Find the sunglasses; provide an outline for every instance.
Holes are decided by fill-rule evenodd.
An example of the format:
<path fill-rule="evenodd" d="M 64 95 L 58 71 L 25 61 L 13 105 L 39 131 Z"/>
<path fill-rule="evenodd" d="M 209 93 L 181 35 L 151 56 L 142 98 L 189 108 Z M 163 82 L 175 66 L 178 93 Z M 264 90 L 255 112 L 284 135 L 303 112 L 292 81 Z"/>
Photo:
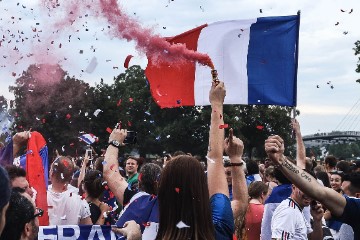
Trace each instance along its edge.
<path fill-rule="evenodd" d="M 38 208 L 35 209 L 35 214 L 31 217 L 29 221 L 31 221 L 31 220 L 36 218 L 37 217 L 42 217 L 44 213 L 44 211 L 42 209 Z"/>

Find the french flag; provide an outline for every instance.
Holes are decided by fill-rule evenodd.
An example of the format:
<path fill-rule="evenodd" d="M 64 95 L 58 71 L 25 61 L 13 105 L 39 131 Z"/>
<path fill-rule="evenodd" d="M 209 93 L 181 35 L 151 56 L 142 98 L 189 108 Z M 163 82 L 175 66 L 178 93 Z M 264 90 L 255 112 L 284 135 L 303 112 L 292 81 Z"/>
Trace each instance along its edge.
<path fill-rule="evenodd" d="M 166 40 L 173 44 L 184 43 L 188 49 L 208 54 L 212 60 L 218 73 L 219 79 L 225 83 L 227 93 L 224 104 L 250 104 L 296 106 L 296 95 L 300 14 L 291 16 L 267 17 L 254 19 L 225 21 L 206 24 Z M 206 66 L 192 62 L 180 65 L 154 62 L 149 59 L 145 73 L 149 81 L 152 95 L 156 103 L 162 108 L 201 105 L 210 105 L 208 95 L 212 82 L 211 70 Z"/>
<path fill-rule="evenodd" d="M 85 142 L 86 144 L 90 145 L 97 141 L 98 141 L 98 139 L 94 134 L 90 133 L 86 134 L 84 134 L 80 136 L 79 137 L 80 140 Z"/>

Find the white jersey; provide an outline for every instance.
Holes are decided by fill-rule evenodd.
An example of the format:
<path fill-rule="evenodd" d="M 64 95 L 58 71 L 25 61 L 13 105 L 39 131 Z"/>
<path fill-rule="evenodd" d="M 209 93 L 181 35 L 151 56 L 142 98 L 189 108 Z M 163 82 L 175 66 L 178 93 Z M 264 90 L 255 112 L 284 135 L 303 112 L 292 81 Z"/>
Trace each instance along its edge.
<path fill-rule="evenodd" d="M 302 211 L 302 210 L 296 202 L 290 198 L 288 198 L 281 202 L 274 212 L 271 223 L 272 238 L 288 240 L 292 239 L 297 240 L 304 240 L 308 239 L 307 235 L 312 232 L 312 228 L 306 219 Z"/>
<path fill-rule="evenodd" d="M 91 215 L 88 203 L 84 199 L 83 201 L 78 194 L 74 193 L 74 189 L 71 188 L 61 193 L 53 192 L 50 188 L 47 192 L 47 198 L 49 218 L 49 225 L 78 225 L 81 219 L 88 217 Z"/>

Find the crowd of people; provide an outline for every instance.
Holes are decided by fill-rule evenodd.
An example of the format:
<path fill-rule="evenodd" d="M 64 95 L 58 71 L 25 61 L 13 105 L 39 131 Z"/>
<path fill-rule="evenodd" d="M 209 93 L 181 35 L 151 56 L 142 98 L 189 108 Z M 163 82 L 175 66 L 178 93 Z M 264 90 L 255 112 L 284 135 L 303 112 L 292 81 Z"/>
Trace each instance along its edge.
<path fill-rule="evenodd" d="M 58 155 L 51 163 L 49 171 L 49 185 L 47 189 L 47 209 L 41 209 L 36 206 L 37 191 L 29 185 L 26 170 L 6 160 L 9 155 L 16 156 L 20 148 L 29 138 L 29 131 L 15 134 L 9 146 L 1 149 L 0 156 L 1 165 L 0 170 L 0 240 L 37 239 L 40 218 L 48 217 L 49 225 L 110 225 L 120 239 L 136 240 L 143 239 L 182 240 L 186 239 L 207 240 L 236 239 L 240 240 L 301 239 L 360 239 L 360 161 L 352 163 L 328 155 L 322 163 L 306 156 L 305 147 L 303 143 L 299 123 L 294 119 L 292 124 L 296 139 L 296 158 L 292 159 L 284 155 L 285 146 L 281 136 L 270 136 L 265 142 L 264 147 L 268 158 L 259 161 L 243 160 L 244 143 L 230 130 L 225 138 L 223 111 L 223 104 L 226 93 L 224 83 L 214 82 L 209 94 L 212 112 L 210 122 L 209 143 L 206 160 L 202 161 L 188 153 L 178 151 L 172 154 L 167 154 L 163 159 L 150 161 L 133 156 L 119 157 L 127 133 L 126 129 L 114 129 L 109 137 L 109 144 L 104 154 L 93 159 L 86 153 L 82 160 Z"/>

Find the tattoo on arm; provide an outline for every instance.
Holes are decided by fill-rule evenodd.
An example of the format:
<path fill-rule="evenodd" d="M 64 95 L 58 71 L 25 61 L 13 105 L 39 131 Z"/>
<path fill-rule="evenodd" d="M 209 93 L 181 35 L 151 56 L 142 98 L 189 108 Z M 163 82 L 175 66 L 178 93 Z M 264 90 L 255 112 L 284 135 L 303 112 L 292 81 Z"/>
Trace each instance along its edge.
<path fill-rule="evenodd" d="M 284 162 L 283 160 L 282 166 L 286 168 L 290 171 L 298 175 L 300 172 L 297 168 L 286 160 Z M 311 182 L 311 177 L 309 176 L 307 172 L 303 171 L 302 171 L 300 175 L 301 177 L 306 179 L 309 182 Z"/>

